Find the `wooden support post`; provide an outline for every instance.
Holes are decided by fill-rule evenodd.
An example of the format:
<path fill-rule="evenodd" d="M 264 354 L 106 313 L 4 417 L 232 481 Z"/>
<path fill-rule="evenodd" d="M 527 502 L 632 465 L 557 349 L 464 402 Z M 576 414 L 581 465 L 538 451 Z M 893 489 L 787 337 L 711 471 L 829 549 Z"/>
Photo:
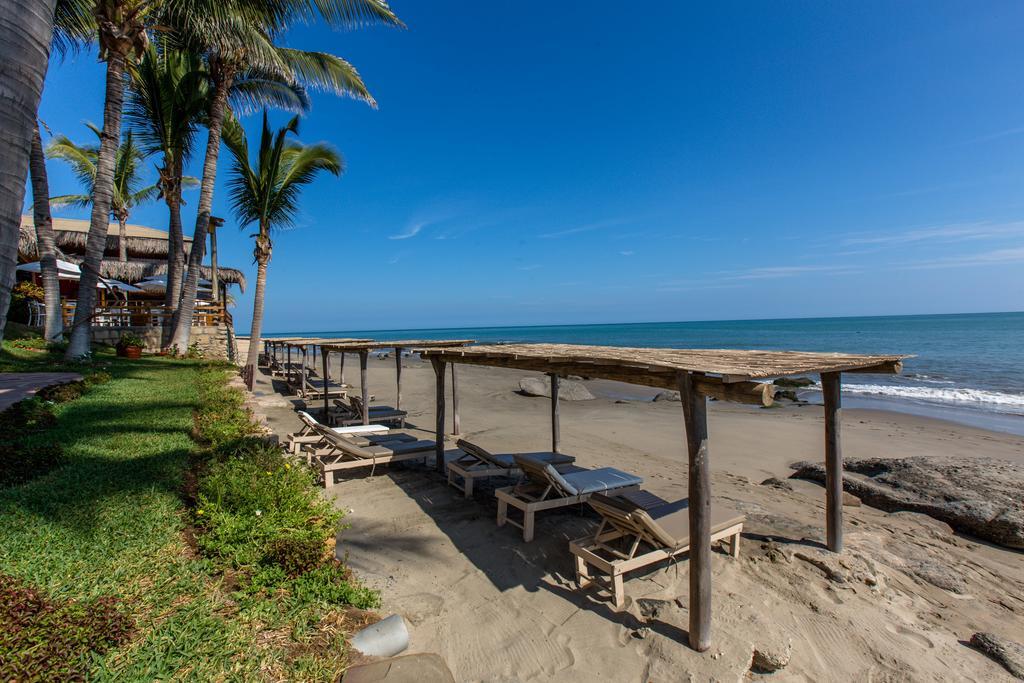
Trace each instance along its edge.
<path fill-rule="evenodd" d="M 825 436 L 826 492 L 826 511 L 827 545 L 830 550 L 837 553 L 841 552 L 843 547 L 842 509 L 843 491 L 843 465 L 840 432 L 841 408 L 841 373 L 822 373 L 821 377 L 824 402 Z"/>
<path fill-rule="evenodd" d="M 559 378 L 557 374 L 550 374 L 551 390 L 551 423 L 552 445 L 552 451 L 559 454 L 560 442 L 560 427 L 559 404 Z"/>
<path fill-rule="evenodd" d="M 456 369 L 457 363 L 451 363 L 451 370 L 452 395 L 453 417 L 453 435 L 457 436 L 460 435 L 460 419 Z"/>
<path fill-rule="evenodd" d="M 323 374 L 323 393 L 324 413 L 323 420 L 326 425 L 328 422 L 330 413 L 329 404 L 329 384 L 330 380 L 329 359 L 330 352 L 322 348 L 321 355 Z"/>
<path fill-rule="evenodd" d="M 345 383 L 345 353 L 341 351 L 339 361 L 340 365 L 339 372 L 339 380 L 340 384 L 344 389 Z"/>
<path fill-rule="evenodd" d="M 302 347 L 302 356 L 301 383 L 297 392 L 299 394 L 304 396 L 306 392 L 307 372 L 308 348 L 305 344 Z"/>
<path fill-rule="evenodd" d="M 287 353 L 287 358 L 284 375 L 286 386 L 291 380 L 291 374 L 292 370 L 291 363 L 291 356 L 292 346 L 289 342 L 287 345 L 286 343 Z"/>
<path fill-rule="evenodd" d="M 369 406 L 368 373 L 367 365 L 369 352 L 365 349 L 359 352 L 360 362 L 360 374 L 362 405 L 362 423 L 365 425 L 369 424 Z"/>
<path fill-rule="evenodd" d="M 711 646 L 711 589 L 711 538 L 710 483 L 706 397 L 698 392 L 691 373 L 679 373 L 679 388 L 683 406 L 688 454 L 688 483 L 689 505 L 688 512 L 690 533 L 689 582 L 689 645 L 701 653 Z"/>
<path fill-rule="evenodd" d="M 395 408 L 399 410 L 401 409 L 402 392 L 402 350 L 399 346 L 395 348 L 396 364 L 396 392 L 397 390 Z"/>
<path fill-rule="evenodd" d="M 435 371 L 436 389 L 435 411 L 436 415 L 435 427 L 436 459 L 435 465 L 437 472 L 443 474 L 445 470 L 444 454 L 445 450 L 444 444 L 445 428 L 445 361 L 432 357 L 431 362 Z"/>

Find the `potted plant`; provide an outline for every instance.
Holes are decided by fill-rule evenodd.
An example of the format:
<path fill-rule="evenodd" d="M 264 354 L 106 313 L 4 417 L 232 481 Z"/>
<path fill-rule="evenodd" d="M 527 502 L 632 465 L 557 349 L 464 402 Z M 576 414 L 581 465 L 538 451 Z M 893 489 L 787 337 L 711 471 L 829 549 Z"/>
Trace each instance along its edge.
<path fill-rule="evenodd" d="M 141 336 L 131 332 L 128 332 L 122 335 L 116 347 L 117 355 L 132 359 L 137 359 L 141 357 L 142 352 L 145 342 Z"/>

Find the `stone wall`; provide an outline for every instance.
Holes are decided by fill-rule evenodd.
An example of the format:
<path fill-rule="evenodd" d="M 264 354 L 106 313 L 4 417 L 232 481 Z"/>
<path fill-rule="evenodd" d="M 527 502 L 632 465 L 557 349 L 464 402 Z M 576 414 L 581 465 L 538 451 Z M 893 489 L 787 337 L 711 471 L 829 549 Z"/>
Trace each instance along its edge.
<path fill-rule="evenodd" d="M 233 361 L 237 358 L 237 351 L 233 332 L 227 326 L 213 326 L 199 327 L 193 326 L 191 333 L 191 342 L 196 345 L 205 358 Z M 145 341 L 144 352 L 153 353 L 161 351 L 163 328 L 150 326 L 129 326 L 127 327 L 92 327 L 92 338 L 94 343 L 115 346 L 125 333 L 131 332 L 141 337 Z"/>

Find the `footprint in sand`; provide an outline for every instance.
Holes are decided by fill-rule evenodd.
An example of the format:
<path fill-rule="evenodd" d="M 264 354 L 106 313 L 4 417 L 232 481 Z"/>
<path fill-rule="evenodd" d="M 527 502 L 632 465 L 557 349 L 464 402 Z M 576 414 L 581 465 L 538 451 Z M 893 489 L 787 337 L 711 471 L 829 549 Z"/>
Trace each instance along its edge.
<path fill-rule="evenodd" d="M 928 649 L 934 648 L 934 643 L 924 635 L 917 631 L 901 625 L 886 624 L 886 630 L 892 634 L 902 636 L 922 647 Z"/>

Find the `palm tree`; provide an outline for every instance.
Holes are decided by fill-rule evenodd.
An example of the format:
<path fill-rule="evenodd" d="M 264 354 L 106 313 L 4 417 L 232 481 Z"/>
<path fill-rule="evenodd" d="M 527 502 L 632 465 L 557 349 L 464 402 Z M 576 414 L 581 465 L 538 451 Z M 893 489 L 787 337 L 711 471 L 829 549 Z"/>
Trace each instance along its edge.
<path fill-rule="evenodd" d="M 37 112 L 48 61 L 56 0 L 14 0 L 0 14 L 0 96 L 0 140 L 4 140 L 4 153 L 0 155 L 0 341 L 2 341 L 10 300 L 11 289 L 15 281 L 20 222 L 25 190 L 25 179 L 28 168 Z"/>
<path fill-rule="evenodd" d="M 294 82 L 340 95 L 348 95 L 376 105 L 355 68 L 345 60 L 327 53 L 309 52 L 276 46 L 272 42 L 274 34 L 282 32 L 290 22 L 320 18 L 331 26 L 349 28 L 369 23 L 404 26 L 384 0 L 324 0 L 314 4 L 284 3 L 277 15 L 269 16 L 259 25 L 249 27 L 258 33 L 266 31 L 266 42 L 256 40 L 243 44 L 234 39 L 226 40 L 211 31 L 199 32 L 200 37 L 214 36 L 213 40 L 196 43 L 206 53 L 213 83 L 208 119 L 208 136 L 197 217 L 189 260 L 188 276 L 179 307 L 172 320 L 173 330 L 170 345 L 184 350 L 189 343 L 200 266 L 204 257 L 223 122 L 228 112 L 227 101 L 235 80 L 241 74 L 255 72 L 265 74 L 273 81 Z"/>
<path fill-rule="evenodd" d="M 289 133 L 297 135 L 299 119 L 295 117 L 285 126 L 275 132 L 271 130 L 264 111 L 261 140 L 254 167 L 251 163 L 247 140 L 241 125 L 233 117 L 225 121 L 224 141 L 233 159 L 229 184 L 229 196 L 236 217 L 241 227 L 258 222 L 254 255 L 257 271 L 252 322 L 246 366 L 246 373 L 253 372 L 259 352 L 267 272 L 272 250 L 271 231 L 292 224 L 297 213 L 299 196 L 303 185 L 311 183 L 322 170 L 339 177 L 343 170 L 343 161 L 339 154 L 324 143 L 306 145 L 286 139 Z"/>
<path fill-rule="evenodd" d="M 48 342 L 59 341 L 63 334 L 63 324 L 56 254 L 56 243 L 52 225 L 48 178 L 38 122 L 34 128 L 30 158 L 30 175 L 33 198 L 33 222 L 36 233 L 41 278 L 43 282 L 45 311 L 44 330 L 44 339 Z"/>
<path fill-rule="evenodd" d="M 33 222 L 37 240 L 37 249 L 44 292 L 45 313 L 44 326 L 44 340 L 53 342 L 63 337 L 63 321 L 58 274 L 56 243 L 52 225 L 48 177 L 38 120 L 34 127 L 29 165 L 33 200 Z M 52 47 L 61 58 L 69 52 L 77 52 L 92 40 L 95 29 L 94 18 L 79 5 L 69 0 L 60 0 L 57 4 L 54 20 Z"/>
<path fill-rule="evenodd" d="M 126 117 L 137 133 L 143 148 L 149 154 L 160 154 L 162 159 L 159 168 L 159 192 L 168 208 L 168 262 L 165 306 L 176 308 L 184 265 L 184 243 L 181 218 L 183 170 L 191 154 L 195 135 L 208 98 L 208 80 L 203 61 L 199 56 L 170 48 L 151 45 L 131 72 L 131 82 Z"/>
<path fill-rule="evenodd" d="M 111 216 L 119 222 L 119 260 L 127 261 L 126 237 L 126 225 L 133 208 L 158 197 L 159 185 L 143 185 L 141 170 L 147 153 L 135 143 L 132 131 L 128 131 L 116 154 L 110 209 Z M 93 200 L 97 175 L 100 145 L 78 145 L 63 135 L 55 138 L 46 149 L 51 158 L 63 160 L 69 164 L 83 187 L 84 193 L 50 197 L 52 206 L 88 206 Z M 88 127 L 99 137 L 102 133 L 94 124 L 86 123 Z"/>

